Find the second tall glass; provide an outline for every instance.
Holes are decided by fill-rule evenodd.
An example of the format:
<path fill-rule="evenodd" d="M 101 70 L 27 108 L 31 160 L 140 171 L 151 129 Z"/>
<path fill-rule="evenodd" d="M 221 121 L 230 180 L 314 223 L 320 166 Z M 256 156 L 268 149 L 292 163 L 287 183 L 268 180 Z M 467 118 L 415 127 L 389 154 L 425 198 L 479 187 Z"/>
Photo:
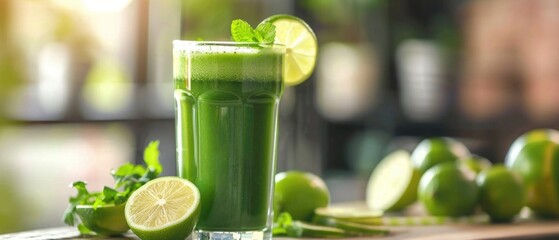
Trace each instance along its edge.
<path fill-rule="evenodd" d="M 285 48 L 278 45 L 266 45 L 254 43 L 173 41 L 174 79 L 175 83 L 177 160 L 178 175 L 191 181 L 199 188 L 201 195 L 201 214 L 194 235 L 194 239 L 271 239 L 273 183 L 277 152 L 278 106 L 283 89 L 283 59 Z"/>

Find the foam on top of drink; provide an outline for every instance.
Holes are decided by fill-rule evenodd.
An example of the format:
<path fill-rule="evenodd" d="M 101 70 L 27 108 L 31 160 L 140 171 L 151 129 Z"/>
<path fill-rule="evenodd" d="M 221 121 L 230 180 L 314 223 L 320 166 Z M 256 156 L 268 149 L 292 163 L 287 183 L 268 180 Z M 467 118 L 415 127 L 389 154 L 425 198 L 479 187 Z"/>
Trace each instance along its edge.
<path fill-rule="evenodd" d="M 174 41 L 174 78 L 194 81 L 281 81 L 283 72 L 283 58 L 284 48 L 271 45 L 261 45 L 257 43 L 238 43 L 216 42 L 204 42 Z"/>

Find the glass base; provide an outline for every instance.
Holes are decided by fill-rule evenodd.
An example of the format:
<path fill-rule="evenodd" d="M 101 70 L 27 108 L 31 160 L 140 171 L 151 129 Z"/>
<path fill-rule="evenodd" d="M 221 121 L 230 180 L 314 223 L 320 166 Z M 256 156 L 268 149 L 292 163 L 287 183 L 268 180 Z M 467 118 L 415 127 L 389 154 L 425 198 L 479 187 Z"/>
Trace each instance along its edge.
<path fill-rule="evenodd" d="M 192 240 L 268 240 L 272 239 L 271 231 L 247 231 L 237 232 L 219 231 L 215 231 L 195 230 L 192 234 Z"/>

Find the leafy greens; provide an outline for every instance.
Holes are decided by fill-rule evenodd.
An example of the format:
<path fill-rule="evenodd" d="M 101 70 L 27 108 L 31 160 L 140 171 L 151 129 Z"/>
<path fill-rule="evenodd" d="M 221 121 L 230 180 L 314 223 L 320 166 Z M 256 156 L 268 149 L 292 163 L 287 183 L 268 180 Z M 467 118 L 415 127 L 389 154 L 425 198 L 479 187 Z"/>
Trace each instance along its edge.
<path fill-rule="evenodd" d="M 124 164 L 116 170 L 110 171 L 115 183 L 114 187 L 105 186 L 101 192 L 89 192 L 84 181 L 75 181 L 71 186 L 77 190 L 77 194 L 69 199 L 69 205 L 64 213 L 63 220 L 66 225 L 75 226 L 76 208 L 79 205 L 92 205 L 94 209 L 108 205 L 119 205 L 125 203 L 133 192 L 149 181 L 158 177 L 161 173 L 163 169 L 159 159 L 159 141 L 153 141 L 148 144 L 144 151 L 144 160 L 146 167 L 140 164 L 136 165 L 129 163 Z M 83 233 L 90 233 L 91 231 L 81 224 L 77 228 Z"/>

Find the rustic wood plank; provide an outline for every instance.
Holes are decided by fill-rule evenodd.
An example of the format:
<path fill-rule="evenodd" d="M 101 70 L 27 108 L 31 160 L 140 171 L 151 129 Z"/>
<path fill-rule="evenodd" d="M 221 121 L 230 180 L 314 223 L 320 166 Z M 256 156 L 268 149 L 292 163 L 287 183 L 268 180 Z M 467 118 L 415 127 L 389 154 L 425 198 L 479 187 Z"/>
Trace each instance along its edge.
<path fill-rule="evenodd" d="M 406 227 L 402 226 L 396 227 L 388 227 L 392 232 L 387 236 L 375 238 L 381 240 L 444 240 L 453 239 L 470 240 L 493 239 L 532 239 L 538 237 L 546 237 L 549 239 L 559 239 L 559 221 L 550 221 L 548 222 L 524 222 L 512 224 L 508 224 L 454 225 L 426 226 L 412 226 Z M 79 239 L 84 240 L 97 238 L 93 237 L 82 237 L 75 228 L 65 227 L 57 228 L 37 230 L 3 235 L 0 235 L 0 240 L 24 240 L 31 239 L 36 240 L 59 239 Z M 109 239 L 122 240 L 136 240 L 140 239 L 130 233 L 122 237 L 114 237 Z M 352 239 L 372 239 L 371 238 L 354 238 Z M 294 238 L 276 238 L 285 240 Z"/>
<path fill-rule="evenodd" d="M 95 237 L 81 237 L 79 231 L 74 227 L 61 227 L 59 228 L 54 228 L 37 230 L 15 233 L 0 235 L 0 240 L 40 240 L 63 239 L 95 239 Z M 136 240 L 140 239 L 131 233 L 121 237 L 114 237 L 109 239 L 122 240 L 128 240 L 132 239 Z"/>
<path fill-rule="evenodd" d="M 396 227 L 388 228 L 393 231 L 393 235 L 379 239 L 401 240 L 443 240 L 454 239 L 469 240 L 492 239 L 522 239 L 527 238 L 532 239 L 543 236 L 555 236 L 559 240 L 559 221 L 552 222 L 525 222 L 510 224 L 498 224 L 462 225 L 421 226 L 403 227 Z"/>

